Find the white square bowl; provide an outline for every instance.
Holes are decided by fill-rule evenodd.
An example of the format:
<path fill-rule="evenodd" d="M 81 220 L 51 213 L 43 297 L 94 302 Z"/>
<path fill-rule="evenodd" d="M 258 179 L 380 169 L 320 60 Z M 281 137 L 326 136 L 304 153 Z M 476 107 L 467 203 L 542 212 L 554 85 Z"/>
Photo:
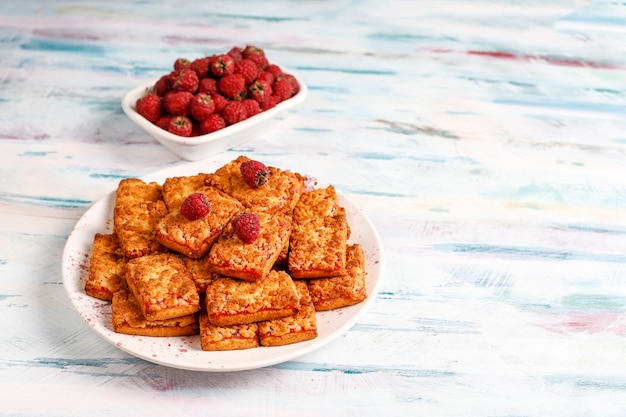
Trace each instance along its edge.
<path fill-rule="evenodd" d="M 294 75 L 299 85 L 299 92 L 291 98 L 277 104 L 276 106 L 247 119 L 212 133 L 193 137 L 182 137 L 164 130 L 147 120 L 136 111 L 136 101 L 145 94 L 146 89 L 152 88 L 157 80 L 140 85 L 128 92 L 122 100 L 122 109 L 129 118 L 141 128 L 172 152 L 182 158 L 189 161 L 199 161 L 254 139 L 269 131 L 276 121 L 275 116 L 295 106 L 303 101 L 309 93 L 306 86 L 298 77 Z"/>

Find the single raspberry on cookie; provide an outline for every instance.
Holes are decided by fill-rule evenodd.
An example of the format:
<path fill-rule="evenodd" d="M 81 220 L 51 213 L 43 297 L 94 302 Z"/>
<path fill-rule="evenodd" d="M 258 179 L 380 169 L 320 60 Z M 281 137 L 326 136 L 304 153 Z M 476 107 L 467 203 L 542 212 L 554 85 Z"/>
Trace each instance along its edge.
<path fill-rule="evenodd" d="M 260 232 L 260 221 L 258 215 L 251 213 L 244 213 L 239 215 L 233 220 L 232 224 L 235 235 L 245 243 L 251 243 L 255 241 L 258 237 Z"/>
<path fill-rule="evenodd" d="M 269 176 L 269 171 L 266 165 L 259 161 L 253 160 L 248 160 L 243 162 L 240 166 L 240 171 L 246 184 L 252 188 L 258 188 L 263 185 L 267 183 Z"/>
<path fill-rule="evenodd" d="M 211 207 L 210 202 L 205 194 L 199 192 L 190 194 L 183 202 L 180 209 L 181 213 L 186 219 L 191 220 L 196 220 L 204 217 L 210 213 Z"/>

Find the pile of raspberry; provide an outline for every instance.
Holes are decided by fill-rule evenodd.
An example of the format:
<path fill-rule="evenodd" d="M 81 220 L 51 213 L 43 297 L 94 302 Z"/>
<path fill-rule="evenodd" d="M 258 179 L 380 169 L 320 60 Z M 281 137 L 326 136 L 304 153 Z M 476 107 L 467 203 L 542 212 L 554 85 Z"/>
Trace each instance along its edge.
<path fill-rule="evenodd" d="M 150 121 L 163 129 L 180 136 L 188 137 L 207 134 L 244 120 L 275 106 L 279 103 L 292 97 L 299 91 L 299 86 L 294 76 L 285 72 L 277 65 L 269 62 L 263 49 L 250 45 L 243 47 L 234 47 L 226 53 L 203 57 L 191 61 L 185 58 L 180 58 L 175 61 L 173 71 L 161 77 L 136 103 L 136 111 Z"/>

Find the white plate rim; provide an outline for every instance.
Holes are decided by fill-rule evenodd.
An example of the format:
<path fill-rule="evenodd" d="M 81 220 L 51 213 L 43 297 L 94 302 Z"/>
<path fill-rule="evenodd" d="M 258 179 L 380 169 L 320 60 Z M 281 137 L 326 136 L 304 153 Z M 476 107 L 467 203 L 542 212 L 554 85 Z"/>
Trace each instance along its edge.
<path fill-rule="evenodd" d="M 384 266 L 383 247 L 377 231 L 368 216 L 349 197 L 337 190 L 338 198 L 346 210 L 351 230 L 350 242 L 361 243 L 366 257 L 366 274 L 368 297 L 362 302 L 356 305 L 326 312 L 317 312 L 318 337 L 312 340 L 284 346 L 264 347 L 242 350 L 211 352 L 200 350 L 199 336 L 183 337 L 148 337 L 125 335 L 113 332 L 110 322 L 110 303 L 85 295 L 84 288 L 93 236 L 96 232 L 105 233 L 112 231 L 112 210 L 114 202 L 114 191 L 91 206 L 77 222 L 69 234 L 62 256 L 62 277 L 65 290 L 74 308 L 85 322 L 101 337 L 124 352 L 153 363 L 174 368 L 198 371 L 219 372 L 250 370 L 274 365 L 291 360 L 309 353 L 331 342 L 351 328 L 365 313 L 374 301 L 381 284 Z M 141 178 L 145 181 L 163 182 L 167 177 L 195 174 L 199 172 L 211 172 L 234 158 L 215 158 L 189 163 L 157 171 Z M 318 182 L 318 186 L 325 186 Z"/>

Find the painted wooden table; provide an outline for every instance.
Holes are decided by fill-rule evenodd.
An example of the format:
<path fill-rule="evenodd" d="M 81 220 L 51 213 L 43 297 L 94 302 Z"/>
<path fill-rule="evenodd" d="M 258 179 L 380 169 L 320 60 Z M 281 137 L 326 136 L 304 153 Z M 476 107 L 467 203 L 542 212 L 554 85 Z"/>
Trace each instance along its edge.
<path fill-rule="evenodd" d="M 609 1 L 372 1 L 306 2 L 45 1 L 0 2 L 0 147 L 0 416 L 121 416 L 125 415 L 316 416 L 448 415 L 465 416 L 624 416 L 626 405 L 626 5 Z M 90 206 L 113 191 L 121 179 L 186 164 L 130 122 L 119 104 L 126 91 L 169 70 L 174 58 L 200 56 L 247 44 L 259 45 L 272 59 L 297 73 L 310 88 L 307 100 L 281 117 L 273 131 L 223 154 L 229 158 L 244 154 L 277 166 L 288 164 L 331 183 L 360 205 L 378 230 L 384 249 L 385 266 L 381 286 L 366 314 L 344 334 L 316 351 L 277 365 L 238 372 L 198 372 L 157 365 L 121 351 L 97 335 L 79 316 L 65 293 L 60 260 L 71 229 Z"/>

